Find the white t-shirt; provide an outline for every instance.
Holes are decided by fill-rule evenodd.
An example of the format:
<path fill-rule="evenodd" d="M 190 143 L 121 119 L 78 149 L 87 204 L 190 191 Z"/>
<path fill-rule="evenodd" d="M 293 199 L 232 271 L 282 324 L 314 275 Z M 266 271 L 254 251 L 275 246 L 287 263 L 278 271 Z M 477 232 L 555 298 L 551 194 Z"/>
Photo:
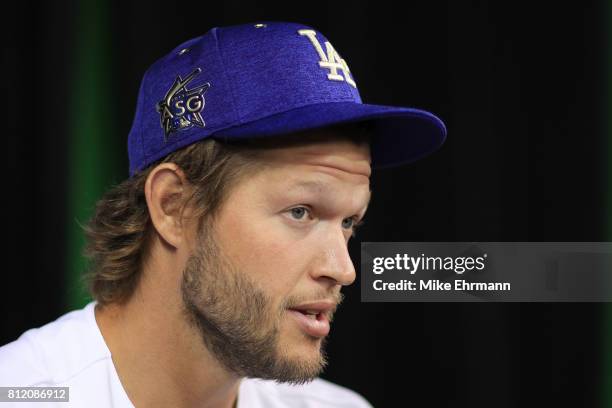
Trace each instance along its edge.
<path fill-rule="evenodd" d="M 111 355 L 97 324 L 94 312 L 95 302 L 91 302 L 85 308 L 67 313 L 55 321 L 39 328 L 26 331 L 15 341 L 0 348 L 0 386 L 9 387 L 42 386 L 69 387 L 69 403 L 63 402 L 10 403 L 0 402 L 0 408 L 13 406 L 22 408 L 31 405 L 36 407 L 133 408 L 115 370 Z M 282 384 L 267 380 L 246 378 L 241 381 L 238 396 L 238 408 L 272 408 L 289 407 L 304 408 L 325 407 L 348 408 L 371 408 L 370 404 L 356 392 L 319 378 L 307 384 L 298 386 Z"/>

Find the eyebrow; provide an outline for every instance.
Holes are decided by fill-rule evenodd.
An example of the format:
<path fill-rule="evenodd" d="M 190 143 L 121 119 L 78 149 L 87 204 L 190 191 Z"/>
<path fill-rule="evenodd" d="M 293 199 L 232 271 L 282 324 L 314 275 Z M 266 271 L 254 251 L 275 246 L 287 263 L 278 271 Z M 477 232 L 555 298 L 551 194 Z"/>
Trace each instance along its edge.
<path fill-rule="evenodd" d="M 308 190 L 320 194 L 331 194 L 332 192 L 330 188 L 326 184 L 319 181 L 307 180 L 302 180 L 290 186 L 289 191 L 298 190 Z M 371 201 L 372 193 L 371 189 L 369 189 L 368 199 L 364 207 L 367 210 Z"/>
<path fill-rule="evenodd" d="M 319 193 L 329 190 L 329 188 L 323 183 L 319 181 L 302 180 L 292 185 L 289 190 L 295 190 L 299 189 L 310 190 Z"/>

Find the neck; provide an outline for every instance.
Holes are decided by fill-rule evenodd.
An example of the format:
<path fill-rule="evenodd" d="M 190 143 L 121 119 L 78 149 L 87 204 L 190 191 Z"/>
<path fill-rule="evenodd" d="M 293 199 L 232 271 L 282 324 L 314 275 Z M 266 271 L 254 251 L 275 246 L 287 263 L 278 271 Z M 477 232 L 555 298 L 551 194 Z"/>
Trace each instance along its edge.
<path fill-rule="evenodd" d="M 112 356 L 113 362 L 124 389 L 134 406 L 161 407 L 192 407 L 231 408 L 235 406 L 241 378 L 224 369 L 205 347 L 200 335 L 187 322 L 183 314 L 182 303 L 176 294 L 180 293 L 179 288 L 168 285 L 149 285 L 144 278 L 147 274 L 143 274 L 143 278 L 129 301 L 121 305 L 107 305 L 103 307 L 96 307 L 95 314 L 98 325 Z"/>

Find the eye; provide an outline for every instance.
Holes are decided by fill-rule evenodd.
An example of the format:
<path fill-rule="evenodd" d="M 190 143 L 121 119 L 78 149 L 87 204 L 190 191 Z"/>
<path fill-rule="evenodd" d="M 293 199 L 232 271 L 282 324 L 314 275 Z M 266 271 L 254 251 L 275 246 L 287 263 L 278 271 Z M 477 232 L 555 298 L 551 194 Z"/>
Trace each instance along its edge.
<path fill-rule="evenodd" d="M 292 218 L 297 219 L 295 220 L 300 220 L 304 219 L 304 216 L 308 213 L 309 209 L 305 207 L 296 207 L 289 210 L 291 214 Z"/>
<path fill-rule="evenodd" d="M 350 218 L 345 218 L 342 222 L 342 227 L 346 229 L 352 229 L 355 223 L 355 221 L 352 217 Z"/>
<path fill-rule="evenodd" d="M 351 218 L 347 218 L 342 221 L 342 227 L 346 229 L 351 229 L 351 236 L 354 237 L 356 236 L 356 232 L 358 228 L 362 225 L 363 225 L 364 221 L 363 219 L 358 221 L 356 217 L 349 217 Z"/>

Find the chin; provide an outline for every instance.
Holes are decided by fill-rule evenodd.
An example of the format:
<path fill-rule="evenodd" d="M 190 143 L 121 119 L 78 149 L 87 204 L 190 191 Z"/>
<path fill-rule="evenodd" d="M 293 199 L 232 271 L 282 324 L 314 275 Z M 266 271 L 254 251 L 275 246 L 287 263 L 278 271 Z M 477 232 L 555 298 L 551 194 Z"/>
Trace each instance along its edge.
<path fill-rule="evenodd" d="M 304 354 L 298 355 L 292 355 L 288 356 L 283 356 L 283 365 L 288 368 L 282 378 L 278 378 L 277 381 L 288 382 L 299 384 L 301 384 L 312 381 L 322 373 L 327 364 L 324 358 L 319 354 L 314 355 L 310 358 Z"/>
<path fill-rule="evenodd" d="M 294 327 L 289 327 L 290 330 L 282 330 L 280 340 L 278 345 L 279 355 L 287 362 L 293 365 L 304 367 L 308 371 L 313 373 L 313 378 L 317 376 L 327 364 L 326 357 L 324 351 L 326 341 L 326 337 L 313 337 Z"/>

